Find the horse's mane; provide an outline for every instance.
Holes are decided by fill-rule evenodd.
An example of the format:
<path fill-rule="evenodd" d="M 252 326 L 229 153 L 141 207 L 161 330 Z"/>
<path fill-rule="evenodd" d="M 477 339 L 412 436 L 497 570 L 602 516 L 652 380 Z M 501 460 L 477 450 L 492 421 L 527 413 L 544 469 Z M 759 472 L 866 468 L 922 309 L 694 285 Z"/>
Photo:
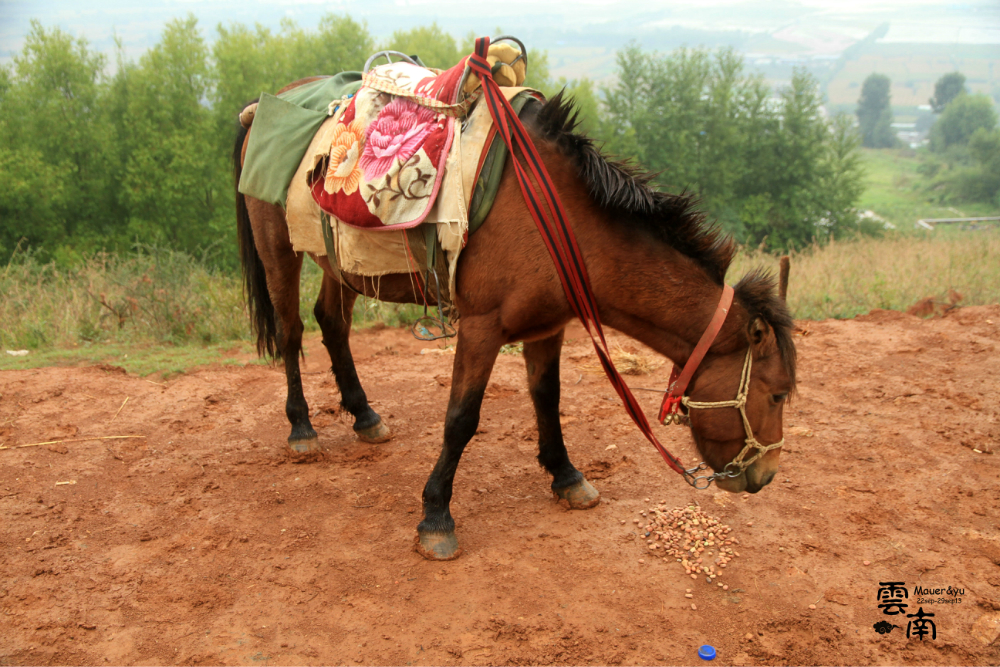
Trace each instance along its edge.
<path fill-rule="evenodd" d="M 773 273 L 762 267 L 758 267 L 745 274 L 734 287 L 735 298 L 747 309 L 750 322 L 759 317 L 769 324 L 774 332 L 776 344 L 784 367 L 794 387 L 796 382 L 796 351 L 792 337 L 794 324 L 785 302 L 777 295 L 776 280 Z"/>
<path fill-rule="evenodd" d="M 697 209 L 698 199 L 688 192 L 677 195 L 658 191 L 649 185 L 655 175 L 630 162 L 607 159 L 591 139 L 576 131 L 580 119 L 572 99 L 565 98 L 561 91 L 539 107 L 534 122 L 535 131 L 554 144 L 573 161 L 595 200 L 603 208 L 620 214 L 610 218 L 646 232 L 694 260 L 720 286 L 737 251 L 734 241 L 716 225 L 707 223 L 704 214 Z M 773 275 L 766 270 L 756 269 L 744 276 L 735 287 L 736 298 L 747 310 L 751 321 L 760 316 L 772 327 L 783 364 L 794 385 L 795 381 L 796 353 L 792 338 L 793 323 L 784 301 L 778 296 Z"/>
<path fill-rule="evenodd" d="M 715 225 L 706 223 L 704 215 L 697 209 L 698 198 L 687 192 L 677 195 L 659 191 L 648 185 L 655 175 L 629 162 L 612 160 L 605 157 L 590 138 L 575 131 L 580 121 L 572 99 L 564 97 L 561 91 L 541 106 L 536 117 L 536 129 L 543 137 L 557 145 L 563 153 L 573 160 L 596 202 L 604 208 L 624 215 L 612 216 L 615 220 L 643 230 L 697 262 L 717 284 L 721 285 L 736 251 L 734 242 Z"/>

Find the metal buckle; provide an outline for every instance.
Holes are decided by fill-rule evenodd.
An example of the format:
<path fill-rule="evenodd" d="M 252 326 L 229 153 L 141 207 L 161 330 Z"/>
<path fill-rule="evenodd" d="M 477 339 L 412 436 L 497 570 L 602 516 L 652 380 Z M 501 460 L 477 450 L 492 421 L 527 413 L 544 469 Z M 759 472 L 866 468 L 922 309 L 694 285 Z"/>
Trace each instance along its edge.
<path fill-rule="evenodd" d="M 715 475 L 705 476 L 700 476 L 696 477 L 695 474 L 708 468 L 705 462 L 701 462 L 696 466 L 684 471 L 683 476 L 686 482 L 694 488 L 698 490 L 704 490 L 708 488 L 714 480 Z M 701 480 L 705 480 L 703 485 L 701 485 Z"/>

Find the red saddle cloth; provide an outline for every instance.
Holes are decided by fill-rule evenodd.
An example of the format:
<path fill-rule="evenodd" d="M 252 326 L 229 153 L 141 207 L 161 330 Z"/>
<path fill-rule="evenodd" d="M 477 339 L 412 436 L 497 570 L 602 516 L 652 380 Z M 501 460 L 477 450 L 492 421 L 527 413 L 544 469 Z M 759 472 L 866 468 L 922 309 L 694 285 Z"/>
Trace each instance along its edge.
<path fill-rule="evenodd" d="M 467 67 L 468 56 L 465 56 L 459 63 L 435 76 L 425 78 L 417 84 L 416 90 L 419 95 L 447 104 L 452 105 L 459 103 L 460 87 L 464 80 Z"/>
<path fill-rule="evenodd" d="M 467 58 L 442 73 L 407 63 L 394 63 L 375 68 L 364 75 L 362 88 L 346 105 L 337 121 L 328 158 L 323 167 L 313 172 L 310 187 L 314 199 L 322 210 L 349 225 L 368 230 L 406 229 L 421 223 L 431 209 L 439 191 L 449 150 L 454 139 L 456 117 L 464 116 L 474 98 L 462 93 Z"/>

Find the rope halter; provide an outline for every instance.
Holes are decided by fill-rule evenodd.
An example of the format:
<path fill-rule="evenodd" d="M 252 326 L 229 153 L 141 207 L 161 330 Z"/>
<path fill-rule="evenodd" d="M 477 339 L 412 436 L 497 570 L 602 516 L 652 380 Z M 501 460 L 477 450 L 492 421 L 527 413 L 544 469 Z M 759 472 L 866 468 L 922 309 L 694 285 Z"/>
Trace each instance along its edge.
<path fill-rule="evenodd" d="M 698 472 L 706 470 L 708 466 L 703 462 L 683 473 L 687 482 L 696 488 L 705 489 L 718 479 L 738 477 L 751 465 L 769 451 L 781 447 L 784 443 L 784 438 L 769 445 L 763 445 L 755 438 L 746 413 L 746 406 L 750 383 L 752 364 L 752 345 L 748 347 L 736 398 L 732 400 L 712 402 L 694 401 L 684 394 L 691 379 L 721 329 L 733 299 L 734 292 L 731 286 L 725 285 L 720 303 L 712 320 L 681 372 L 675 364 L 670 380 L 670 383 L 660 410 L 660 421 L 664 424 L 680 424 L 689 422 L 688 416 L 681 413 L 680 404 L 689 409 L 737 408 L 740 412 L 746 437 L 744 447 L 722 470 L 711 475 L 695 476 Z M 756 450 L 749 459 L 745 458 L 751 450 Z"/>

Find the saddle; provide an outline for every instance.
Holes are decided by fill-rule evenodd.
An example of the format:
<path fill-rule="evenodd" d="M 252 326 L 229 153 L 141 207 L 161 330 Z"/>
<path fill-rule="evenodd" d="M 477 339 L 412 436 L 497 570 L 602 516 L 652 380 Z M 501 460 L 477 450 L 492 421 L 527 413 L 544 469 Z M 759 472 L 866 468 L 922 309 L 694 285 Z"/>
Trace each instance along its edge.
<path fill-rule="evenodd" d="M 365 230 L 406 229 L 418 225 L 425 220 L 440 190 L 449 153 L 455 137 L 457 120 L 465 118 L 482 93 L 479 80 L 467 65 L 468 56 L 448 70 L 432 70 L 411 59 L 367 69 L 372 59 L 388 52 L 382 52 L 369 59 L 360 89 L 354 95 L 329 103 L 329 114 L 337 121 L 331 135 L 330 151 L 308 177 L 313 197 L 323 211 L 350 226 Z M 527 66 L 522 54 L 508 44 L 493 45 L 491 54 L 497 69 L 515 86 L 523 82 Z"/>
<path fill-rule="evenodd" d="M 427 69 L 414 57 L 372 68 L 370 58 L 364 73 L 352 72 L 308 83 L 276 96 L 262 95 L 259 105 L 247 107 L 240 116 L 244 125 L 253 124 L 239 192 L 284 206 L 293 249 L 328 256 L 333 271 L 365 276 L 424 273 L 424 283 L 438 303 L 449 303 L 454 290 L 456 261 L 469 236 L 487 216 L 498 188 L 507 154 L 486 105 L 478 103 L 482 95 L 479 77 L 468 68 L 467 57 L 448 70 Z M 505 43 L 492 45 L 489 58 L 494 74 L 506 83 L 523 84 L 527 64 L 522 44 L 520 51 Z M 542 99 L 538 92 L 510 86 L 501 90 L 518 111 L 531 99 Z"/>

